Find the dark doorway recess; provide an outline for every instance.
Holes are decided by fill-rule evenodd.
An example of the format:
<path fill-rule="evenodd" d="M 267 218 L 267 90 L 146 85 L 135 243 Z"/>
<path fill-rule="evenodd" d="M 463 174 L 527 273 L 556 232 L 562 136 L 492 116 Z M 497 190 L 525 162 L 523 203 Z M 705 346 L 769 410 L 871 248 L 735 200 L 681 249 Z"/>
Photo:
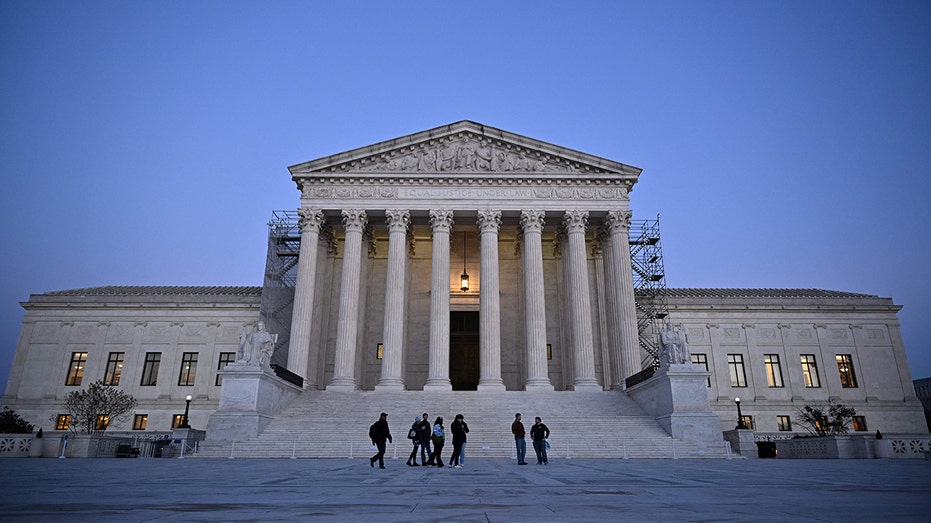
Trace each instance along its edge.
<path fill-rule="evenodd" d="M 479 311 L 452 311 L 450 315 L 450 365 L 449 374 L 453 390 L 476 390 L 480 378 L 479 361 Z"/>

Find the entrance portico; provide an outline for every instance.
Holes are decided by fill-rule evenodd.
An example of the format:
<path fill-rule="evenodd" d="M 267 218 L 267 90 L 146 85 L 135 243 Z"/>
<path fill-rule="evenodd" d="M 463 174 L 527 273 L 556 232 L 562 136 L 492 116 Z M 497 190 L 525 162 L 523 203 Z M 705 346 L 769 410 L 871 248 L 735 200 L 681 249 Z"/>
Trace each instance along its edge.
<path fill-rule="evenodd" d="M 305 378 L 305 388 L 336 390 L 452 390 L 450 365 L 473 365 L 475 353 L 450 336 L 450 312 L 471 310 L 478 312 L 478 390 L 597 390 L 622 388 L 623 379 L 641 370 L 627 232 L 630 217 L 628 193 L 640 174 L 640 169 L 466 121 L 308 162 L 289 168 L 301 194 L 301 243 L 287 360 L 289 369 Z M 460 287 L 460 268 L 470 275 L 468 290 Z"/>

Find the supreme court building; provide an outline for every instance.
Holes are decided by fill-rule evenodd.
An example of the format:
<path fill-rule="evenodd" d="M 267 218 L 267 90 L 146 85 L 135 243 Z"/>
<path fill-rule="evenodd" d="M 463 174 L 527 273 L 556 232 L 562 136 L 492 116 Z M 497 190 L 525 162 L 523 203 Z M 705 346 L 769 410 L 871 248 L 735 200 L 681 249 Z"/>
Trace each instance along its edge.
<path fill-rule="evenodd" d="M 270 225 L 266 272 L 262 287 L 100 287 L 31 295 L 4 402 L 35 423 L 56 417 L 65 394 L 101 377 L 131 393 L 141 403 L 131 420 L 111 430 L 166 431 L 178 423 L 178 405 L 193 395 L 191 422 L 221 440 L 259 438 L 267 426 L 302 433 L 282 419 L 306 417 L 333 396 L 358 411 L 383 399 L 405 416 L 425 410 L 424 398 L 459 397 L 454 407 L 468 410 L 474 402 L 502 401 L 504 422 L 527 397 L 546 397 L 556 421 L 574 419 L 587 404 L 619 404 L 617 418 L 647 414 L 674 438 L 680 437 L 670 417 L 691 416 L 702 425 L 711 415 L 716 435 L 734 427 L 734 398 L 743 397 L 743 413 L 758 435 L 784 436 L 802 431 L 792 424 L 798 406 L 832 399 L 856 407 L 855 431 L 926 432 L 921 406 L 915 395 L 896 314 L 900 308 L 889 298 L 820 289 L 665 289 L 662 270 L 649 270 L 662 258 L 658 233 L 641 235 L 645 223 L 632 218 L 629 201 L 641 169 L 466 120 L 292 166 L 289 170 L 301 196 L 298 210 L 275 213 Z M 644 384 L 680 375 L 701 387 L 684 394 L 695 404 L 665 415 Z M 260 320 L 275 337 L 271 368 L 255 369 L 241 354 L 243 343 Z M 649 378 L 661 355 L 660 334 L 668 325 L 688 338 L 688 361 L 662 364 L 659 377 Z M 249 424 L 246 434 L 223 436 Z"/>

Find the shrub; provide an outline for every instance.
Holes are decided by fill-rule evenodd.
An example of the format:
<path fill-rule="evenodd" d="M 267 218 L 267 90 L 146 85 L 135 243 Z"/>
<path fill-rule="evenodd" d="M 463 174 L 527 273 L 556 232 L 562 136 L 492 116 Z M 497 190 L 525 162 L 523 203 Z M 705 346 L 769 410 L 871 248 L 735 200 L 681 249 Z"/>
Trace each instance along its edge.
<path fill-rule="evenodd" d="M 33 425 L 29 423 L 7 406 L 4 406 L 2 412 L 0 412 L 0 433 L 31 433 L 35 429 Z"/>
<path fill-rule="evenodd" d="M 798 410 L 799 419 L 798 423 L 804 427 L 812 434 L 819 436 L 835 435 L 847 433 L 848 427 L 856 413 L 854 408 L 845 406 L 832 399 L 825 403 L 813 405 L 806 405 Z"/>

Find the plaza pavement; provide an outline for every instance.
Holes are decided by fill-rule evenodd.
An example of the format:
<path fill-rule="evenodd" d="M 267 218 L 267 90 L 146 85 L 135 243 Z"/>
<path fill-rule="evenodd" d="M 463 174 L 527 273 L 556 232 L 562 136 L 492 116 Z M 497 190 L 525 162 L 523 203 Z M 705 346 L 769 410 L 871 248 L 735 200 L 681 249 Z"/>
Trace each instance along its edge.
<path fill-rule="evenodd" d="M 71 521 L 118 522 L 147 521 L 258 521 L 390 522 L 411 521 L 503 522 L 658 521 L 739 522 L 865 522 L 931 521 L 931 460 L 765 460 L 729 459 L 631 460 L 551 459 L 549 466 L 521 465 L 510 459 L 472 459 L 461 469 L 405 466 L 402 460 L 386 460 L 387 469 L 370 468 L 367 459 L 189 459 L 151 459 L 0 459 L 0 521 Z"/>

